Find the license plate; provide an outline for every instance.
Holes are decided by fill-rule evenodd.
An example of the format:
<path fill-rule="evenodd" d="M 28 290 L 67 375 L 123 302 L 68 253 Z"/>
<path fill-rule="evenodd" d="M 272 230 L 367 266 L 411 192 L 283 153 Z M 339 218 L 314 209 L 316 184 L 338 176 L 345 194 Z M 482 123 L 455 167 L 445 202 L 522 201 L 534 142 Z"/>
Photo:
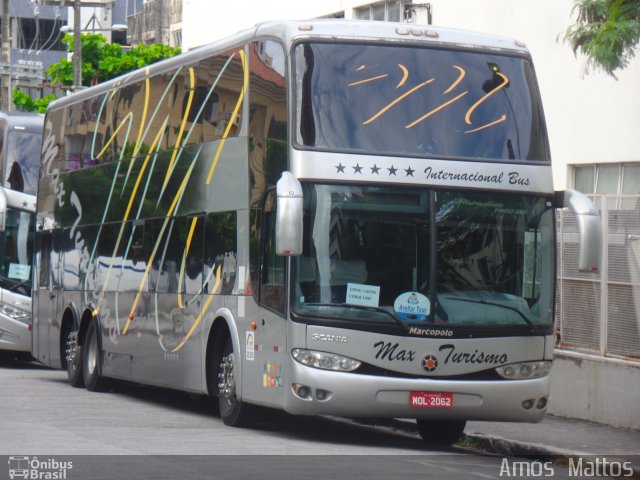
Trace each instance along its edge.
<path fill-rule="evenodd" d="M 414 391 L 410 392 L 409 403 L 411 407 L 420 408 L 454 408 L 453 393 L 437 392 L 418 392 Z"/>

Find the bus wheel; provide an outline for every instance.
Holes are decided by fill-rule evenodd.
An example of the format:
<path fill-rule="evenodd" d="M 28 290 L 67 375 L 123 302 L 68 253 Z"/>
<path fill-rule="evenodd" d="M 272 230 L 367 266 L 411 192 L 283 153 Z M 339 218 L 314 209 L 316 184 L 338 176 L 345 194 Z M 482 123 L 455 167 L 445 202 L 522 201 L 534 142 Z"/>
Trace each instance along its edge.
<path fill-rule="evenodd" d="M 98 341 L 98 334 L 95 321 L 91 321 L 87 329 L 82 356 L 83 358 L 82 371 L 84 383 L 87 390 L 92 391 L 102 391 L 106 389 L 108 385 L 108 381 L 99 374 L 99 361 L 100 359 Z"/>
<path fill-rule="evenodd" d="M 78 338 L 79 330 L 73 330 L 68 332 L 66 340 L 66 348 L 65 353 L 68 379 L 68 383 L 72 386 L 77 388 L 81 388 L 84 386 L 84 382 L 82 370 L 82 347 L 78 342 Z"/>
<path fill-rule="evenodd" d="M 466 425 L 466 421 L 442 421 L 418 419 L 417 424 L 419 433 L 423 440 L 429 443 L 440 445 L 450 445 L 454 444 L 462 437 L 464 429 Z"/>
<path fill-rule="evenodd" d="M 240 427 L 248 426 L 253 423 L 253 407 L 238 400 L 236 396 L 236 380 L 234 370 L 235 357 L 231 338 L 228 338 L 225 345 L 219 364 L 218 377 L 218 399 L 220 416 L 225 425 Z"/>

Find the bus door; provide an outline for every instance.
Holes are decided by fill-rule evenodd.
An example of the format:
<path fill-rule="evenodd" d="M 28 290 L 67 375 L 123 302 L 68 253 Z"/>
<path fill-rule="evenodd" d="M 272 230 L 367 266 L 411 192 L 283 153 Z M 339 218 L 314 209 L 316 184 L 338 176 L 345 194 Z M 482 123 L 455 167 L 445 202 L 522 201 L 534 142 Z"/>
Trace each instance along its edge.
<path fill-rule="evenodd" d="M 36 258 L 37 270 L 37 276 L 33 291 L 33 311 L 34 315 L 33 322 L 32 356 L 46 364 L 50 362 L 52 357 L 58 357 L 60 353 L 51 354 L 50 345 L 58 343 L 51 338 L 52 332 L 52 327 L 58 316 L 58 296 L 56 292 L 54 282 L 60 259 L 59 250 L 54 249 L 54 239 L 58 237 L 53 231 L 45 231 L 36 236 L 36 249 L 38 253 Z M 64 350 L 64 345 L 61 345 L 61 350 Z"/>
<path fill-rule="evenodd" d="M 246 337 L 242 337 L 244 331 L 240 330 L 241 338 L 245 344 L 243 395 L 249 398 L 254 397 L 269 403 L 282 404 L 285 381 L 287 324 L 286 319 L 286 257 L 276 255 L 275 233 L 276 215 L 276 189 L 266 192 L 262 209 L 261 230 L 260 267 L 258 289 L 258 311 L 257 324 L 253 340 L 249 339 L 250 329 L 245 332 Z M 251 340 L 255 344 L 251 352 Z"/>

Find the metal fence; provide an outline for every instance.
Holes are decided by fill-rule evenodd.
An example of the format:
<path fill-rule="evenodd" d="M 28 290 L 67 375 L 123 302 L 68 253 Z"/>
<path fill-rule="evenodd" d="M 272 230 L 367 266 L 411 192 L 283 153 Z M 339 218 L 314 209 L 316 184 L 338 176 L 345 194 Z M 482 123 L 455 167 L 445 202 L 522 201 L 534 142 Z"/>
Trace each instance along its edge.
<path fill-rule="evenodd" d="M 640 362 L 640 195 L 630 196 L 597 195 L 592 198 L 600 211 L 603 227 L 603 260 L 601 272 L 597 274 L 579 272 L 577 268 L 578 248 L 577 226 L 574 215 L 566 209 L 559 212 L 557 219 L 558 247 L 557 268 L 558 279 L 556 300 L 558 327 L 557 347 L 564 349 L 577 350 L 602 356 L 622 358 Z"/>

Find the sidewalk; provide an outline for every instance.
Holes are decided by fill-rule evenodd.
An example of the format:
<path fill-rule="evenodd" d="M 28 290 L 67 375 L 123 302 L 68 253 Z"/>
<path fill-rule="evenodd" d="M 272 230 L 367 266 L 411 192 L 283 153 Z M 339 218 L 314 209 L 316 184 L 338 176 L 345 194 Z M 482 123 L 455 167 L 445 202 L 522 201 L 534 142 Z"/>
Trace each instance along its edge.
<path fill-rule="evenodd" d="M 515 454 L 525 454 L 529 452 L 536 454 L 543 454 L 563 456 L 574 455 L 587 455 L 627 457 L 637 456 L 635 462 L 640 463 L 640 431 L 621 429 L 579 420 L 573 420 L 547 415 L 542 422 L 533 424 L 524 423 L 474 422 L 468 422 L 464 433 L 468 436 L 488 445 L 503 443 L 505 448 L 509 448 L 509 452 Z"/>
<path fill-rule="evenodd" d="M 615 428 L 579 420 L 573 420 L 547 415 L 541 423 L 479 422 L 474 421 L 468 422 L 465 431 L 466 440 L 462 444 L 494 454 L 542 458 L 552 458 L 561 462 L 571 457 L 575 460 L 582 457 L 592 457 L 605 458 L 609 461 L 617 461 L 630 462 L 634 471 L 634 477 L 640 479 L 640 431 Z M 412 421 L 394 420 L 390 427 L 412 434 L 417 434 L 416 424 Z"/>

